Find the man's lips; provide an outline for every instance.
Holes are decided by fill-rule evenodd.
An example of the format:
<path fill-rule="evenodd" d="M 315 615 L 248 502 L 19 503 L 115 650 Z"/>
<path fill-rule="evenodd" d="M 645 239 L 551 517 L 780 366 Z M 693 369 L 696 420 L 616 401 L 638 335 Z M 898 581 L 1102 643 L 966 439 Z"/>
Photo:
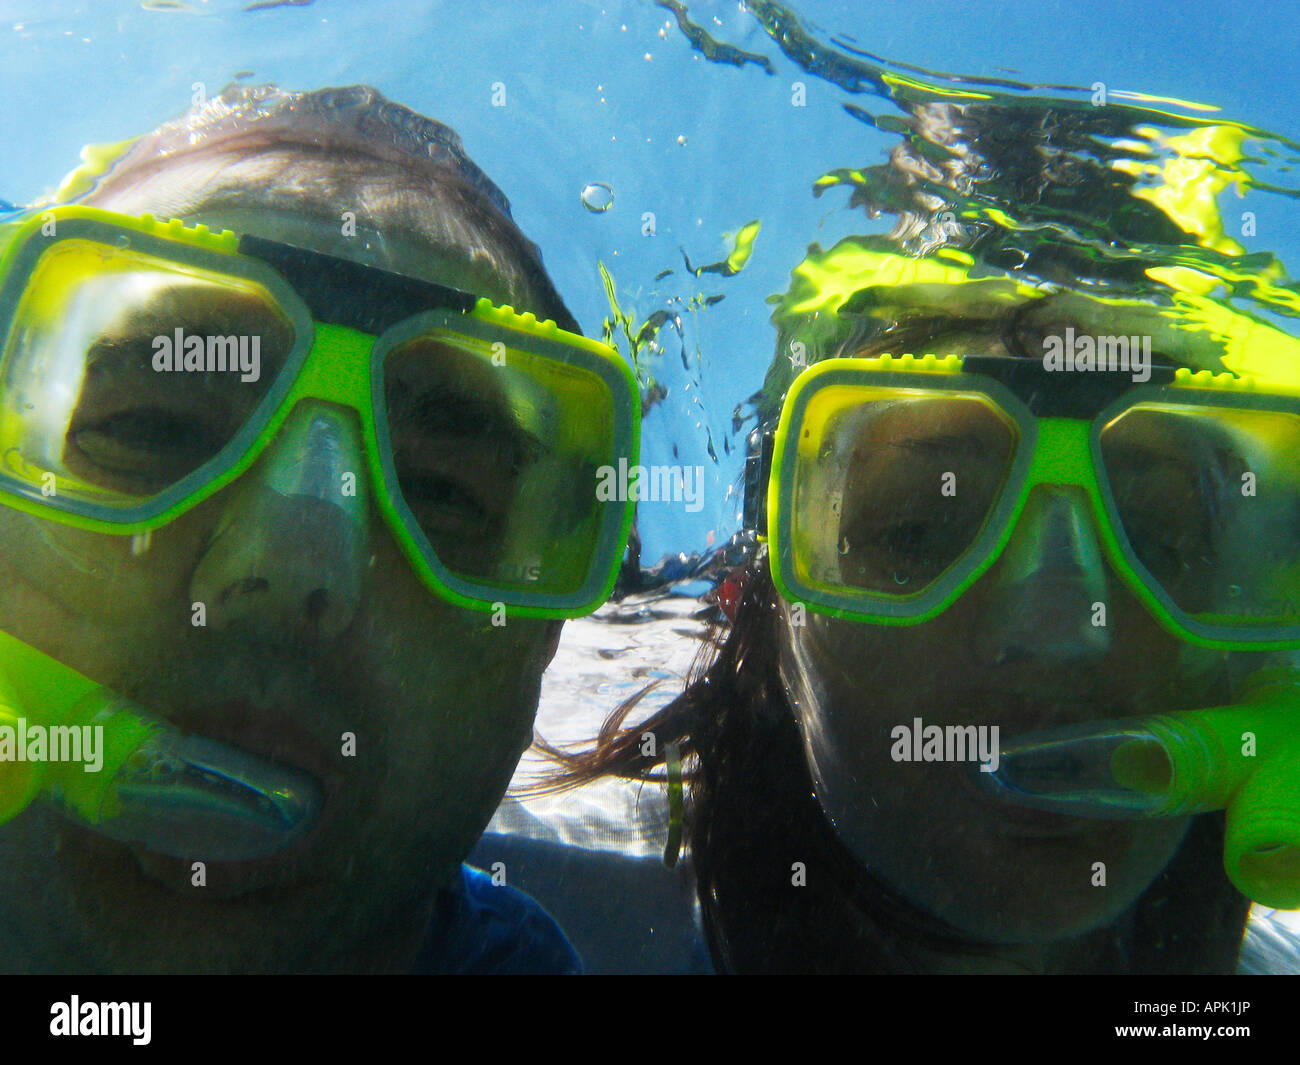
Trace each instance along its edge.
<path fill-rule="evenodd" d="M 336 791 L 342 780 L 339 753 L 328 746 L 323 739 L 302 724 L 303 710 L 274 706 L 258 706 L 248 700 L 234 700 L 215 704 L 203 704 L 161 711 L 160 715 L 184 733 L 191 733 L 232 745 L 262 758 L 311 773 L 320 783 L 328 796 Z"/>
<path fill-rule="evenodd" d="M 194 855 L 185 858 L 152 852 L 144 843 L 126 844 L 142 872 L 172 890 L 192 893 L 193 862 L 203 861 L 209 877 L 202 896 L 212 899 L 235 896 L 305 878 L 312 879 L 313 858 L 331 823 L 344 778 L 338 756 L 321 738 L 301 724 L 302 711 L 279 706 L 263 707 L 244 699 L 165 710 L 164 719 L 180 731 L 233 747 L 260 760 L 310 774 L 320 786 L 324 799 L 311 827 L 300 837 L 273 855 L 245 860 L 215 860 L 203 854 L 197 843 Z"/>

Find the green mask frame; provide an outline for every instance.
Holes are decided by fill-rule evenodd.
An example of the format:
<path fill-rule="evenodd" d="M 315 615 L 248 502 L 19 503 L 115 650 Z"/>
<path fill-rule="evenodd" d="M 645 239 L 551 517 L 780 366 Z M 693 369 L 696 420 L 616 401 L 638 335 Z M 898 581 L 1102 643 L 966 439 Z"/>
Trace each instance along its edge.
<path fill-rule="evenodd" d="M 876 625 L 912 625 L 936 618 L 972 586 L 1001 556 L 1036 485 L 1073 487 L 1087 499 L 1102 551 L 1115 572 L 1166 630 L 1192 644 L 1217 650 L 1276 650 L 1300 648 L 1300 507 L 1300 481 L 1286 471 L 1300 435 L 1300 398 L 1270 383 L 1267 392 L 1249 378 L 1155 365 L 1141 385 L 1118 372 L 1053 372 L 1038 360 L 1005 356 L 885 357 L 822 360 L 797 376 L 785 399 L 778 426 L 764 449 L 751 456 L 746 499 L 749 527 L 768 545 L 773 580 L 784 598 L 830 616 Z M 1259 537 L 1216 527 L 1226 557 L 1212 566 L 1186 546 L 1187 558 L 1164 559 L 1137 532 L 1153 519 L 1141 513 L 1147 483 L 1128 473 L 1120 485 L 1117 456 L 1138 437 L 1159 438 L 1166 452 L 1210 432 L 1216 463 L 1236 446 L 1262 467 L 1238 483 L 1227 480 L 1241 465 L 1219 470 L 1218 504 L 1239 490 L 1234 515 L 1267 519 L 1280 535 L 1271 567 L 1262 566 Z M 861 561 L 852 575 L 855 544 L 843 534 L 853 508 L 887 524 L 889 492 L 872 488 L 852 503 L 853 476 L 871 480 L 871 436 L 887 418 L 912 419 L 908 433 L 922 436 L 956 413 L 970 442 L 946 455 L 976 473 L 944 482 L 934 461 L 923 461 L 899 508 L 905 522 L 933 524 L 919 539 L 939 561 L 914 584 L 909 578 L 893 588 L 879 578 L 880 559 Z M 968 458 L 982 442 L 999 453 L 997 477 L 980 479 Z M 952 516 L 952 510 L 973 482 L 977 501 L 964 521 Z M 1181 475 L 1193 487 L 1208 475 L 1189 458 Z M 873 544 L 872 534 L 860 534 L 859 543 Z"/>
<path fill-rule="evenodd" d="M 608 599 L 626 546 L 635 502 L 597 499 L 597 470 L 638 461 L 640 404 L 635 377 L 612 348 L 464 292 L 271 240 L 69 205 L 23 216 L 0 227 L 0 502 L 43 519 L 114 536 L 146 533 L 174 521 L 234 481 L 259 459 L 301 401 L 318 401 L 355 412 L 372 496 L 389 530 L 425 587 L 449 603 L 483 612 L 503 604 L 522 617 L 565 618 L 586 615 Z M 136 386 L 187 394 L 194 408 L 235 409 L 207 449 L 144 484 L 132 469 L 104 476 L 84 454 L 70 460 L 78 407 L 93 406 L 93 389 L 116 374 Z M 176 322 L 175 367 L 180 369 L 185 328 L 202 339 L 204 301 L 223 308 L 208 324 L 227 334 L 232 321 L 257 327 L 266 374 L 235 373 L 214 363 L 211 332 L 189 374 L 165 366 L 154 384 L 139 350 L 153 330 L 154 363 Z M 119 337 L 123 304 L 136 315 L 129 364 Z M 413 452 L 423 453 L 432 472 L 403 465 Z M 441 402 L 433 429 L 419 420 Z M 419 491 L 433 476 L 438 483 L 422 497 Z"/>

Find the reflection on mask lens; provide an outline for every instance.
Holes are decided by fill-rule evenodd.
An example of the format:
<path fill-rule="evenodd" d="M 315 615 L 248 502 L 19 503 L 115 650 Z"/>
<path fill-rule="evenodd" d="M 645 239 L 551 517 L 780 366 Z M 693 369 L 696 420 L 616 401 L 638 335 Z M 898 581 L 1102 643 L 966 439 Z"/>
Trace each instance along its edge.
<path fill-rule="evenodd" d="M 384 402 L 398 484 L 404 502 L 434 558 L 464 580 L 566 594 L 583 586 L 601 529 L 601 513 L 596 494 L 597 470 L 612 450 L 613 412 L 609 389 L 595 374 L 540 356 L 452 333 L 432 332 L 397 345 L 384 361 Z"/>
<path fill-rule="evenodd" d="M 802 579 L 814 584 L 898 596 L 917 594 L 954 565 L 978 538 L 999 498 L 1011 464 L 1016 439 L 1014 426 L 981 396 L 901 394 L 863 387 L 826 388 L 810 401 L 800 436 L 792 523 Z"/>
<path fill-rule="evenodd" d="M 41 256 L 20 299 L 0 366 L 0 436 L 4 473 L 36 488 L 52 473 L 60 495 L 108 507 L 130 507 L 169 489 L 217 457 L 254 415 L 293 347 L 293 329 L 268 292 L 254 282 L 82 240 L 65 240 Z"/>

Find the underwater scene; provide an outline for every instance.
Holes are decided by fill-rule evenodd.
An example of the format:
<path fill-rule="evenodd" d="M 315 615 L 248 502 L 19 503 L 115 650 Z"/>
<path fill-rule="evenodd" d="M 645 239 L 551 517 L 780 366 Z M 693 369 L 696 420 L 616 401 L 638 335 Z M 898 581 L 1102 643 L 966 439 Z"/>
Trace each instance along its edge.
<path fill-rule="evenodd" d="M 2 0 L 0 228 L 0 974 L 1300 974 L 1300 322 L 1296 17 L 1287 4 L 630 0 L 478 3 L 321 0 Z M 148 1042 L 148 1013 L 111 1010 L 68 983 L 48 985 L 40 1031 Z M 1150 994 L 1101 1018 L 1110 1024 L 1249 1025 Z"/>

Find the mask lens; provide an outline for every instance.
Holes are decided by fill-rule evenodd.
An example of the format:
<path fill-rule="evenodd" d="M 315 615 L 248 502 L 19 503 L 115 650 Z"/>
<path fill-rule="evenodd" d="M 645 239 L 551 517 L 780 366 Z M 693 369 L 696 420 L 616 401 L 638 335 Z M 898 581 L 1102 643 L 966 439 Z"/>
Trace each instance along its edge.
<path fill-rule="evenodd" d="M 1132 554 L 1177 609 L 1207 624 L 1244 627 L 1294 627 L 1300 620 L 1300 474 L 1294 462 L 1300 451 L 1300 416 L 1285 411 L 1144 404 L 1129 409 L 1104 427 L 1099 438 L 1104 471 L 1120 526 Z"/>
<path fill-rule="evenodd" d="M 605 505 L 597 500 L 598 469 L 610 463 L 614 447 L 614 407 L 610 387 L 591 371 L 512 346 L 508 330 L 497 341 L 432 328 L 396 345 L 384 358 L 383 401 L 399 491 L 421 546 L 455 576 L 472 583 L 547 595 L 573 595 L 584 588 L 602 535 Z"/>
<path fill-rule="evenodd" d="M 130 508 L 176 488 L 227 449 L 267 395 L 293 345 L 295 331 L 270 294 L 256 282 L 91 241 L 70 239 L 56 242 L 37 260 L 19 299 L 0 361 L 0 471 L 31 495 L 38 492 L 54 506 L 71 504 L 82 510 Z"/>
<path fill-rule="evenodd" d="M 809 400 L 798 433 L 791 524 L 797 578 L 806 586 L 892 597 L 916 597 L 956 566 L 980 536 L 1005 487 L 1018 437 L 1016 425 L 983 395 L 843 385 L 823 388 Z"/>

